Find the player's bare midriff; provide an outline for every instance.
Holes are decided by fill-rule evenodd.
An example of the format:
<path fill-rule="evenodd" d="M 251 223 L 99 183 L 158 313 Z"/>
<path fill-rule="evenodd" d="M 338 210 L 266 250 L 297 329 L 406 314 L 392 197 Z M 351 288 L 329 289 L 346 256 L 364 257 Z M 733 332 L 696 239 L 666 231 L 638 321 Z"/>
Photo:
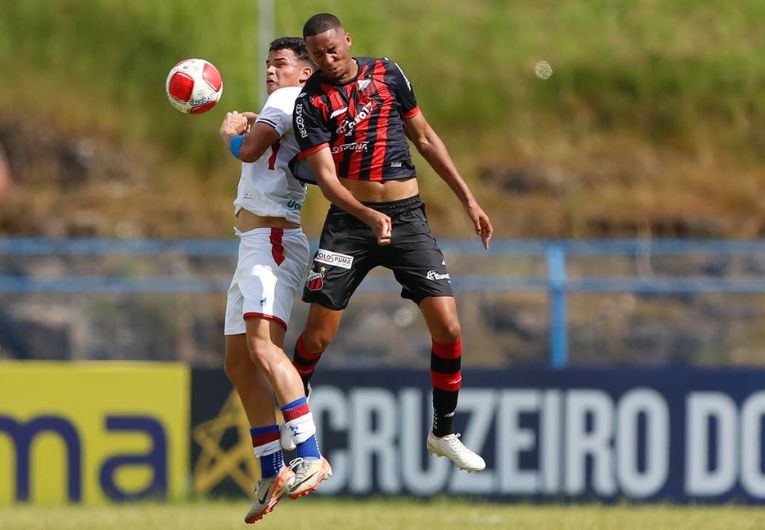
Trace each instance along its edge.
<path fill-rule="evenodd" d="M 406 179 L 379 181 L 354 180 L 342 178 L 340 180 L 341 184 L 352 193 L 352 194 L 359 202 L 390 202 L 405 199 L 418 194 L 419 190 L 416 176 Z"/>
<path fill-rule="evenodd" d="M 299 224 L 289 221 L 282 217 L 260 216 L 253 213 L 245 209 L 241 209 L 237 215 L 237 227 L 240 231 L 245 232 L 257 228 L 299 228 Z"/>

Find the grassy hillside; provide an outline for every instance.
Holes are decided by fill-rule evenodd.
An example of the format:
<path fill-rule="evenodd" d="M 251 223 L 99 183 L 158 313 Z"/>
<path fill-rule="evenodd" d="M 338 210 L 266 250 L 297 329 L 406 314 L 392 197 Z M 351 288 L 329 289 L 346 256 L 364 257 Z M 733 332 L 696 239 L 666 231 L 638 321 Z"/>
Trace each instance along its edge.
<path fill-rule="evenodd" d="M 765 4 L 759 0 L 664 0 L 594 0 L 586 2 L 479 0 L 468 2 L 433 0 L 371 0 L 367 2 L 292 0 L 276 3 L 277 34 L 299 34 L 305 18 L 323 9 L 339 14 L 354 37 L 353 51 L 359 55 L 387 55 L 399 61 L 412 81 L 423 108 L 498 225 L 498 235 L 509 237 L 577 237 L 639 234 L 747 237 L 765 237 L 765 64 L 760 55 L 765 46 Z M 227 109 L 257 108 L 257 4 L 254 0 L 226 0 L 211 7 L 182 0 L 4 0 L 0 28 L 0 63 L 9 95 L 0 99 L 0 136 L 14 171 L 15 190 L 0 205 L 0 233 L 25 230 L 20 215 L 87 213 L 104 218 L 97 230 L 109 235 L 229 235 L 230 209 L 238 167 L 217 138 L 217 127 Z M 185 117 L 170 107 L 164 96 L 164 77 L 174 63 L 187 56 L 201 56 L 217 64 L 226 84 L 221 104 L 205 116 Z M 100 178 L 98 171 L 67 189 L 57 177 L 56 163 L 43 164 L 35 151 L 41 131 L 90 146 L 105 159 L 118 160 L 120 169 Z M 471 234 L 463 218 L 447 215 L 458 204 L 420 159 L 421 185 L 439 233 Z M 325 205 L 316 189 L 306 213 L 309 233 L 316 235 Z M 555 72 L 547 81 L 534 76 L 534 64 L 546 59 Z"/>

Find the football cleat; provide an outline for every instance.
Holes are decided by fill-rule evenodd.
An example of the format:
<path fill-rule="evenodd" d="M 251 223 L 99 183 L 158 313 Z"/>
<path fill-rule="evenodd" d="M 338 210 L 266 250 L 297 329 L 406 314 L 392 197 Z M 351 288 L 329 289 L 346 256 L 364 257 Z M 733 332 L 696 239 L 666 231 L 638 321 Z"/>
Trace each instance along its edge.
<path fill-rule="evenodd" d="M 255 500 L 244 520 L 248 525 L 261 519 L 270 512 L 279 501 L 284 493 L 287 492 L 291 484 L 295 477 L 295 474 L 290 467 L 283 466 L 278 474 L 272 477 L 259 480 L 255 489 Z"/>
<path fill-rule="evenodd" d="M 450 460 L 459 468 L 469 472 L 474 472 L 483 470 L 486 466 L 485 462 L 482 457 L 469 449 L 459 440 L 460 434 L 451 434 L 441 437 L 437 437 L 430 430 L 427 440 L 427 448 L 428 452 L 436 456 L 442 456 L 446 457 Z"/>
<path fill-rule="evenodd" d="M 288 494 L 291 499 L 296 499 L 315 491 L 319 486 L 321 482 L 329 478 L 332 474 L 331 466 L 327 460 L 323 456 L 319 459 L 314 459 L 306 460 L 302 458 L 297 458 L 290 462 L 290 467 L 293 471 L 295 476 L 288 488 Z"/>

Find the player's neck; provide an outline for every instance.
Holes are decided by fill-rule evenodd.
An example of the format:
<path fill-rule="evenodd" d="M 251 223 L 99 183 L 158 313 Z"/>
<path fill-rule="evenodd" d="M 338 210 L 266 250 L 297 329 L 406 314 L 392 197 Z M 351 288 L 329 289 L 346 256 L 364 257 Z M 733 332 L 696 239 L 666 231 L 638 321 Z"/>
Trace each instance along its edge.
<path fill-rule="evenodd" d="M 355 58 L 352 58 L 350 67 L 348 71 L 348 74 L 341 79 L 337 81 L 337 84 L 346 84 L 351 81 L 357 77 L 359 71 L 359 67 L 358 63 Z"/>

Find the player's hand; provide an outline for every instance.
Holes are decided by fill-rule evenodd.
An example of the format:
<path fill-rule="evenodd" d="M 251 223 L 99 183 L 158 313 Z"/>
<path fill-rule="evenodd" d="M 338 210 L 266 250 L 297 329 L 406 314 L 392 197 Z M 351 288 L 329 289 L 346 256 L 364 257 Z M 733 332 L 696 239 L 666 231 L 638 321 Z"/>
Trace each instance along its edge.
<path fill-rule="evenodd" d="M 247 125 L 244 131 L 244 134 L 248 134 L 258 117 L 257 113 L 247 111 L 241 113 L 247 120 Z"/>
<path fill-rule="evenodd" d="M 257 120 L 258 116 L 258 114 L 254 112 L 246 111 L 241 113 L 248 121 L 248 122 L 250 126 Z"/>
<path fill-rule="evenodd" d="M 242 134 L 247 130 L 248 124 L 248 120 L 245 115 L 236 111 L 232 111 L 227 113 L 220 127 L 220 134 L 223 136 L 234 136 Z"/>
<path fill-rule="evenodd" d="M 390 217 L 382 213 L 369 208 L 368 217 L 365 221 L 373 231 L 377 240 L 378 245 L 384 246 L 390 244 L 392 236 L 392 223 Z"/>
<path fill-rule="evenodd" d="M 488 216 L 477 203 L 473 201 L 466 206 L 467 213 L 474 225 L 476 233 L 480 238 L 485 249 L 488 249 L 490 240 L 493 233 L 493 227 Z"/>

